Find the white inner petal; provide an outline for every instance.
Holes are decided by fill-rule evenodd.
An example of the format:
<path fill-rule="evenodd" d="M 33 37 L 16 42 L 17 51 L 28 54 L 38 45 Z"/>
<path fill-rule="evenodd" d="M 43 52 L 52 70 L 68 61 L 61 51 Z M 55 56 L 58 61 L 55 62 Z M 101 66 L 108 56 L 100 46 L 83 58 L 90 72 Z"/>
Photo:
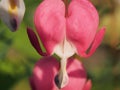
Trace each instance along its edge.
<path fill-rule="evenodd" d="M 76 50 L 74 46 L 65 39 L 63 42 L 58 45 L 57 44 L 54 50 L 55 55 L 56 54 L 61 58 L 68 58 L 74 55 Z"/>
<path fill-rule="evenodd" d="M 74 46 L 69 42 L 65 39 L 64 41 L 55 47 L 54 52 L 55 53 L 61 58 L 60 65 L 59 76 L 58 74 L 59 78 L 58 77 L 59 81 L 59 85 L 61 88 L 65 87 L 68 83 L 69 80 L 68 75 L 66 70 L 67 60 L 68 58 L 74 55 L 75 51 L 76 51 Z"/>

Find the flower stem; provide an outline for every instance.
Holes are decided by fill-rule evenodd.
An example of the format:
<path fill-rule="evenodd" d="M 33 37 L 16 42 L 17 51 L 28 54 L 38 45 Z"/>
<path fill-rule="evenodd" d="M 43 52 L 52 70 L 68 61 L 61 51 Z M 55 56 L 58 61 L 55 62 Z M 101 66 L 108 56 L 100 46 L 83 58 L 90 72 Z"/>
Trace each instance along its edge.
<path fill-rule="evenodd" d="M 68 15 L 68 4 L 69 4 L 68 0 L 63 0 L 65 5 L 65 17 L 69 16 Z"/>

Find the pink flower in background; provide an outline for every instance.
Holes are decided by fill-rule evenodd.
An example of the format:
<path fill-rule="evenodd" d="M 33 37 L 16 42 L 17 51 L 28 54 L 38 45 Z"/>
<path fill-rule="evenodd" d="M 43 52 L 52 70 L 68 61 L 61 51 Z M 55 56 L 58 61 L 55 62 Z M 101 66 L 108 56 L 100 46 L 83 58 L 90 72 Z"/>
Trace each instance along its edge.
<path fill-rule="evenodd" d="M 31 79 L 30 77 L 30 82 L 32 89 L 33 90 L 59 90 L 58 87 L 55 84 L 54 80 L 55 80 L 57 84 L 57 77 L 56 80 L 54 78 L 56 75 L 59 69 L 59 63 L 55 58 L 51 57 L 45 57 L 41 59 L 36 63 L 36 64 L 33 70 L 33 73 Z M 75 59 L 72 58 L 68 60 L 67 69 L 67 70 L 69 77 L 69 81 L 68 85 L 65 85 L 67 86 L 61 89 L 60 90 L 90 90 L 91 86 L 92 85 L 90 80 L 87 81 L 86 72 L 82 64 L 82 63 Z"/>
<path fill-rule="evenodd" d="M 61 0 L 44 0 L 37 8 L 35 12 L 34 19 L 34 23 L 38 34 L 46 50 L 46 52 L 43 52 L 39 44 L 37 37 L 33 31 L 29 28 L 28 29 L 28 35 L 31 42 L 34 47 L 40 55 L 44 55 L 43 56 L 56 54 L 57 55 L 61 58 L 60 63 L 60 68 L 58 76 L 60 89 L 67 85 L 67 83 L 69 83 L 68 75 L 66 69 L 67 62 L 68 58 L 74 55 L 75 54 L 77 54 L 83 57 L 88 57 L 92 55 L 101 42 L 103 38 L 105 30 L 105 28 L 103 28 L 99 31 L 96 33 L 98 27 L 99 21 L 99 17 L 97 12 L 95 8 L 89 0 L 71 0 L 70 4 L 67 6 L 65 6 L 65 3 Z M 89 51 L 87 54 L 87 50 L 89 49 Z"/>

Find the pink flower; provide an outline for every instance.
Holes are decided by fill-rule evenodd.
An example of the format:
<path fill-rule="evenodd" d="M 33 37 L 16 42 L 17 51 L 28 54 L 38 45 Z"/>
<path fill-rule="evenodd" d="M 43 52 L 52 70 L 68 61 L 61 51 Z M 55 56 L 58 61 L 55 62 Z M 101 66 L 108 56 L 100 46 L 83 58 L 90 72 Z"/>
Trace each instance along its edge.
<path fill-rule="evenodd" d="M 46 53 L 42 52 L 42 50 L 40 46 L 37 38 L 34 32 L 30 29 L 28 29 L 28 35 L 31 42 L 34 47 L 38 52 L 40 54 L 44 56 L 49 55 L 51 55 L 55 53 L 57 55 L 61 58 L 59 76 L 59 82 L 62 88 L 63 87 L 68 84 L 68 76 L 66 70 L 67 59 L 75 54 L 77 54 L 83 57 L 88 57 L 92 55 L 101 42 L 103 38 L 105 30 L 105 28 L 103 28 L 99 31 L 96 33 L 98 27 L 99 21 L 99 17 L 97 12 L 95 8 L 89 0 L 71 0 L 70 5 L 65 7 L 65 6 L 64 2 L 61 0 L 44 0 L 37 8 L 34 17 L 34 23 L 38 34 L 46 50 Z M 87 50 L 89 49 L 89 51 L 87 54 Z"/>
<path fill-rule="evenodd" d="M 45 57 L 43 58 L 37 62 L 34 68 L 32 77 L 30 78 L 30 82 L 32 89 L 33 90 L 59 90 L 58 88 L 55 83 L 54 81 L 54 77 L 56 76 L 59 69 L 59 64 L 57 60 L 55 58 L 51 57 Z M 69 81 L 68 85 L 65 85 L 67 86 L 61 89 L 60 90 L 90 90 L 91 86 L 92 85 L 90 80 L 87 81 L 86 72 L 81 62 L 75 59 L 72 59 L 72 58 L 68 60 L 67 69 L 67 70 L 69 77 Z M 55 80 L 56 82 L 58 81 L 56 80 Z"/>

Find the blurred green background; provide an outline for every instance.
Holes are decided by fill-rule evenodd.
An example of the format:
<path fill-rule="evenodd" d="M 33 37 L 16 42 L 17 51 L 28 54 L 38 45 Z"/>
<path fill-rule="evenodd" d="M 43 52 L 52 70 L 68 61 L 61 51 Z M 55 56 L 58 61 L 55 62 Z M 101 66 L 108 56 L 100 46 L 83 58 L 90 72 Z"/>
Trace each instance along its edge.
<path fill-rule="evenodd" d="M 14 33 L 10 32 L 8 28 L 0 21 L 0 90 L 31 90 L 29 84 L 29 78 L 32 72 L 33 67 L 35 63 L 40 57 L 36 51 L 34 50 L 29 41 L 27 35 L 26 30 L 26 26 L 34 28 L 33 19 L 33 15 L 34 11 L 37 6 L 41 1 L 39 0 L 25 0 L 26 10 L 25 16 L 21 25 L 18 31 Z M 100 27 L 105 26 L 107 30 L 104 38 L 103 42 L 94 54 L 94 55 L 87 59 L 82 59 L 83 62 L 88 73 L 88 78 L 92 79 L 93 85 L 92 90 L 120 90 L 120 0 L 91 0 L 92 2 L 96 7 L 99 13 L 100 17 Z"/>

